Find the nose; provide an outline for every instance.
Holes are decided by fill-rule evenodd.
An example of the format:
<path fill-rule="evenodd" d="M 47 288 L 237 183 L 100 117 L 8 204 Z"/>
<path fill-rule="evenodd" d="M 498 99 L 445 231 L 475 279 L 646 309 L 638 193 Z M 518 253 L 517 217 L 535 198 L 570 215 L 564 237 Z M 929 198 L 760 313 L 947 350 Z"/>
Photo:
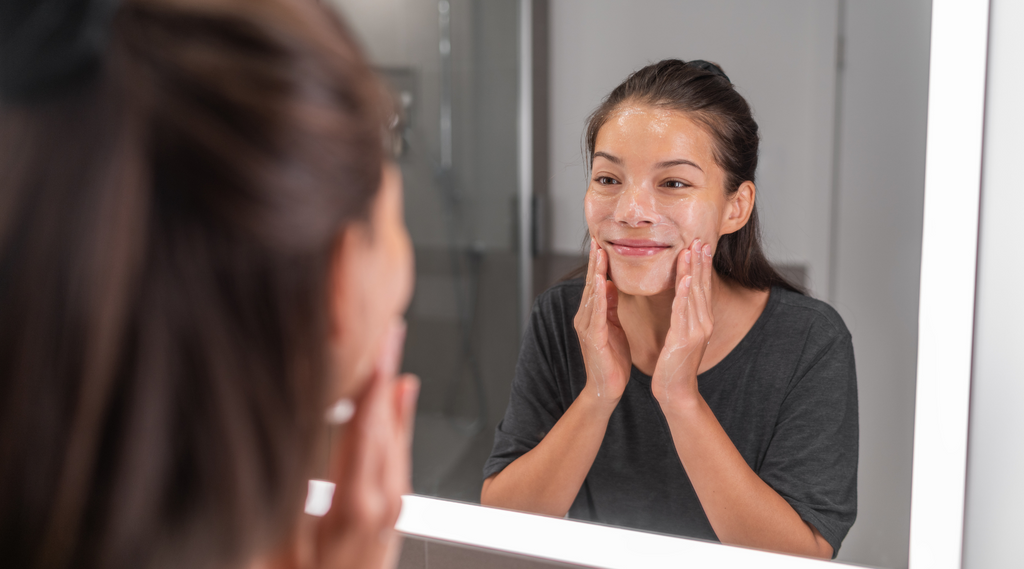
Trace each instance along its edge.
<path fill-rule="evenodd" d="M 632 227 L 638 227 L 654 224 L 658 218 L 655 200 L 652 190 L 640 184 L 631 184 L 626 185 L 625 191 L 620 195 L 614 214 L 614 220 L 618 223 Z"/>

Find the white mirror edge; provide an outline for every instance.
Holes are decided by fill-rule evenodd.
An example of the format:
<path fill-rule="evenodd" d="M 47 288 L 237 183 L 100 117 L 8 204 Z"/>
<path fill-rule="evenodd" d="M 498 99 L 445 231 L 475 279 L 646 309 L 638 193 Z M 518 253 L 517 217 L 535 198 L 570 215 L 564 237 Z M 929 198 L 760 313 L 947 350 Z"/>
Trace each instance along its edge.
<path fill-rule="evenodd" d="M 923 223 L 909 563 L 911 569 L 952 569 L 961 567 L 971 361 L 973 335 L 989 4 L 988 0 L 934 0 L 932 10 L 925 189 Z M 681 558 L 691 567 L 853 567 L 841 564 L 600 525 L 501 510 L 422 496 L 403 496 L 403 509 L 396 528 L 403 534 L 556 561 L 605 568 L 677 566 Z M 529 40 L 529 0 L 521 0 L 521 37 Z"/>
<path fill-rule="evenodd" d="M 402 510 L 396 528 L 405 535 L 602 569 L 621 569 L 641 567 L 652 569 L 678 567 L 681 559 L 685 559 L 688 567 L 788 569 L 811 569 L 825 567 L 856 567 L 849 565 L 774 553 L 597 524 L 530 514 L 416 495 L 403 496 Z"/>
<path fill-rule="evenodd" d="M 932 14 L 924 210 L 922 245 L 918 351 L 909 560 L 911 568 L 953 569 L 961 567 L 966 473 L 968 420 L 973 336 L 986 72 L 989 23 L 989 0 L 934 0 Z"/>

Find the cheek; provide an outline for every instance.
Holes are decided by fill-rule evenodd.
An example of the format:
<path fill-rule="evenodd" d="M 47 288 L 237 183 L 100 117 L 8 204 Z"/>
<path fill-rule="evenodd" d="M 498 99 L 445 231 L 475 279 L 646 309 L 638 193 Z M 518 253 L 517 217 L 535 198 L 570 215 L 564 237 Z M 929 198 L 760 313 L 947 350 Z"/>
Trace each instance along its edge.
<path fill-rule="evenodd" d="M 666 216 L 678 230 L 684 247 L 690 245 L 694 239 L 698 238 L 707 243 L 711 243 L 713 247 L 717 242 L 718 236 L 720 213 L 717 205 L 711 202 L 689 201 L 682 201 L 667 209 Z"/>
<path fill-rule="evenodd" d="M 613 218 L 616 204 L 615 198 L 610 196 L 603 196 L 589 189 L 584 200 L 584 212 L 587 223 L 592 233 L 596 233 L 596 228 L 602 221 Z"/>

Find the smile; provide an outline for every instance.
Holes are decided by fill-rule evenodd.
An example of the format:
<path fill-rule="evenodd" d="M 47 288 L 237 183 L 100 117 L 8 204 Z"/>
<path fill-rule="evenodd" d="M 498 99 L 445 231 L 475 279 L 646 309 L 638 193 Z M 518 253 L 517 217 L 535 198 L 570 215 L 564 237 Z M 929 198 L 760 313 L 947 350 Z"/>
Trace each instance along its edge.
<path fill-rule="evenodd" d="M 670 249 L 670 245 L 647 239 L 617 239 L 619 240 L 609 241 L 612 250 L 619 255 L 634 257 L 644 257 L 651 256 Z"/>

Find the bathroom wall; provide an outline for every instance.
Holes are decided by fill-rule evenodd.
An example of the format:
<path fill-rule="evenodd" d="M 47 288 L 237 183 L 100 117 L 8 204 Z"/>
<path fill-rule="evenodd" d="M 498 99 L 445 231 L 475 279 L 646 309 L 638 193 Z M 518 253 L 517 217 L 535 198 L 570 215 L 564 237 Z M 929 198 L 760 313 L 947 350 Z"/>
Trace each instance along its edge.
<path fill-rule="evenodd" d="M 858 0 L 845 2 L 845 46 L 838 143 L 837 225 L 833 230 L 835 284 L 829 300 L 840 313 L 853 335 L 859 384 L 861 440 L 858 519 L 844 543 L 839 559 L 886 567 L 905 567 L 908 562 L 910 494 L 916 377 L 918 301 L 923 200 L 931 3 L 926 0 Z"/>
<path fill-rule="evenodd" d="M 1024 146 L 1020 134 L 1024 128 L 1024 76 L 1024 37 L 1019 33 L 1024 23 L 1024 5 L 1018 1 L 995 0 L 991 2 L 988 76 L 980 217 L 979 258 L 969 436 L 963 565 L 965 569 L 1023 566 L 1019 544 L 1024 527 L 1020 514 L 1024 509 L 1024 443 L 1024 364 L 1020 356 L 1024 340 L 1024 299 L 1019 290 L 1024 279 L 1024 267 L 1021 263 L 1022 240 L 1019 220 L 1024 207 L 1024 192 L 1021 187 L 1020 167 Z M 957 263 L 951 259 L 951 270 L 957 270 Z"/>

